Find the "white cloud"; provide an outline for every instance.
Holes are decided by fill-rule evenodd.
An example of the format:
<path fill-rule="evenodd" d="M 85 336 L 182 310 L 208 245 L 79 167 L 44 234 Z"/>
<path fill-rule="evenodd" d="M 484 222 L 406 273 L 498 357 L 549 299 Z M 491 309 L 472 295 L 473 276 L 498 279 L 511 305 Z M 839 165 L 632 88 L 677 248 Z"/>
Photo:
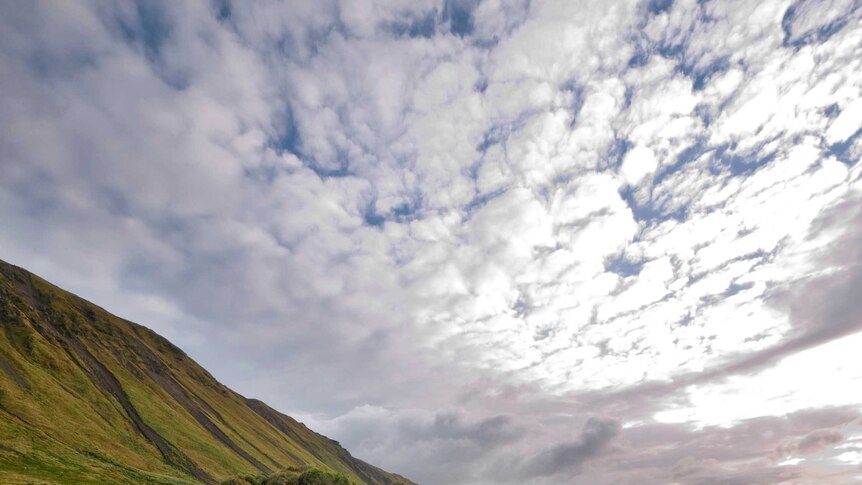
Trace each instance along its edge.
<path fill-rule="evenodd" d="M 836 143 L 844 141 L 860 129 L 862 129 L 862 99 L 857 99 L 846 106 L 835 120 L 831 122 L 825 136 L 827 142 L 832 143 Z"/>
<path fill-rule="evenodd" d="M 692 386 L 686 391 L 691 404 L 662 411 L 655 417 L 662 422 L 684 422 L 704 426 L 731 426 L 738 422 L 760 416 L 781 416 L 805 409 L 848 405 L 859 407 L 859 402 L 854 390 L 862 381 L 862 373 L 853 364 L 852 356 L 862 341 L 859 335 L 854 335 L 786 358 L 775 367 L 751 376 L 730 377 L 725 383 Z"/>
<path fill-rule="evenodd" d="M 628 184 L 636 184 L 646 176 L 653 173 L 656 169 L 658 165 L 654 152 L 649 148 L 642 146 L 638 146 L 627 152 L 620 170 L 623 178 Z"/>

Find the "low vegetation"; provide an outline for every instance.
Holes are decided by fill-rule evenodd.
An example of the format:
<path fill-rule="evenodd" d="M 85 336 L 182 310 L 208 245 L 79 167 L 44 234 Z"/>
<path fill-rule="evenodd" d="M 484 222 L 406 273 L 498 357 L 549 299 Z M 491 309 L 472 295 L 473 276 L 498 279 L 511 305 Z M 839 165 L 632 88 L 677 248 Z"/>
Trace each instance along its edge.
<path fill-rule="evenodd" d="M 117 317 L 21 269 L 0 261 L 0 483 L 5 484 L 217 484 L 231 476 L 258 477 L 247 483 L 266 483 L 386 485 L 409 482 L 352 457 L 343 447 L 257 400 L 247 399 L 224 386 L 178 348 L 149 329 Z"/>
<path fill-rule="evenodd" d="M 221 485 L 355 485 L 355 483 L 348 479 L 344 474 L 329 472 L 314 468 L 309 468 L 303 469 L 292 467 L 275 474 L 263 475 L 248 475 L 234 478 L 223 481 Z"/>

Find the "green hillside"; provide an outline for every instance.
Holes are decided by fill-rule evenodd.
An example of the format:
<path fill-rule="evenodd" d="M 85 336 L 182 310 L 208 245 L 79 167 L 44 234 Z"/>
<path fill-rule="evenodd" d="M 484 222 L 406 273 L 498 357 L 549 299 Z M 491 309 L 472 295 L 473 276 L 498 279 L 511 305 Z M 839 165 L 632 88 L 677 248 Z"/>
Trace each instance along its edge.
<path fill-rule="evenodd" d="M 174 345 L 145 327 L 123 320 L 88 302 L 58 288 L 25 271 L 0 260 L 0 484 L 46 483 L 75 484 L 135 483 L 170 484 L 217 483 L 238 476 L 264 476 L 286 469 L 314 468 L 339 474 L 358 484 L 390 484 L 411 482 L 355 459 L 336 442 L 311 431 L 302 424 L 259 401 L 247 399 L 225 387 Z"/>

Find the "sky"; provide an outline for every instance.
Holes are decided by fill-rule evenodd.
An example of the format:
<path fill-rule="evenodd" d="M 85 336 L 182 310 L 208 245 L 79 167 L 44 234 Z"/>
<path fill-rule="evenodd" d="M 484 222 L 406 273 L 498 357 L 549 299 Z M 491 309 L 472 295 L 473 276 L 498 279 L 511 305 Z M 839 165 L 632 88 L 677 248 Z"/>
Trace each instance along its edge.
<path fill-rule="evenodd" d="M 862 129 L 862 1 L 651 0 L 647 2 L 560 0 L 75 1 L 0 1 L 0 257 L 171 339 L 224 383 L 246 396 L 259 398 L 344 444 L 355 456 L 426 485 L 557 484 L 789 485 L 862 483 Z"/>

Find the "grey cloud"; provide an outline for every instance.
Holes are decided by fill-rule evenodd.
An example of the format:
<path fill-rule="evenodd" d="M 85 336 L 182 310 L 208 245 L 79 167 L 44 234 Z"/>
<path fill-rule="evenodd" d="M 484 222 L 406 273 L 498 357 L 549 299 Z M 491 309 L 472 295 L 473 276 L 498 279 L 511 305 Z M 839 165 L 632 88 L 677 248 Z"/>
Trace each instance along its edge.
<path fill-rule="evenodd" d="M 614 452 L 598 459 L 583 478 L 583 483 L 614 483 L 621 484 L 678 482 L 686 485 L 728 483 L 751 484 L 775 484 L 787 479 L 807 477 L 828 484 L 830 477 L 837 483 L 849 483 L 849 469 L 834 476 L 826 468 L 825 475 L 810 475 L 795 466 L 776 467 L 777 463 L 790 455 L 797 456 L 801 444 L 809 454 L 819 450 L 825 450 L 838 443 L 836 439 L 843 429 L 852 430 L 860 412 L 852 407 L 801 411 L 782 417 L 764 417 L 744 421 L 729 427 L 710 427 L 694 430 L 684 425 L 655 423 L 623 429 L 616 441 Z"/>
<path fill-rule="evenodd" d="M 514 475 L 521 479 L 527 479 L 564 473 L 574 474 L 578 468 L 587 461 L 597 456 L 609 447 L 613 440 L 619 433 L 621 428 L 619 422 L 611 419 L 589 418 L 584 425 L 577 439 L 573 441 L 558 444 L 543 450 L 521 462 L 515 465 Z"/>
<path fill-rule="evenodd" d="M 803 437 L 793 448 L 801 454 L 807 454 L 816 452 L 839 443 L 844 440 L 844 435 L 836 430 L 817 430 Z"/>
<path fill-rule="evenodd" d="M 416 481 L 430 483 L 441 483 L 468 482 L 478 477 L 488 459 L 493 459 L 500 450 L 521 440 L 527 431 L 524 424 L 512 415 L 500 414 L 488 417 L 474 417 L 462 411 L 442 411 L 433 413 L 419 410 L 392 411 L 380 408 L 363 407 L 355 410 L 330 422 L 323 422 L 320 426 L 330 427 L 350 449 L 364 456 L 374 459 L 377 464 L 396 470 L 411 469 Z"/>

